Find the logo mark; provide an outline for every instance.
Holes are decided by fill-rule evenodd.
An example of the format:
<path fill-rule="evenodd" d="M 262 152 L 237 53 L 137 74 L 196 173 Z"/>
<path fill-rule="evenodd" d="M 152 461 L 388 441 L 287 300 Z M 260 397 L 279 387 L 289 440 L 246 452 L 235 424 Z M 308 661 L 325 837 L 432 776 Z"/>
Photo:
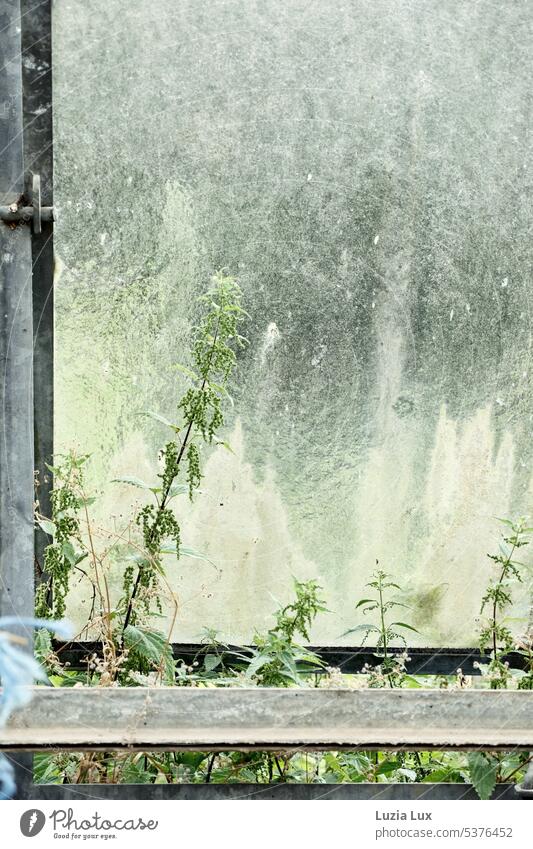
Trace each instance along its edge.
<path fill-rule="evenodd" d="M 23 813 L 20 819 L 20 829 L 23 835 L 27 837 L 33 837 L 40 833 L 44 826 L 46 821 L 45 813 L 38 809 L 30 809 Z"/>

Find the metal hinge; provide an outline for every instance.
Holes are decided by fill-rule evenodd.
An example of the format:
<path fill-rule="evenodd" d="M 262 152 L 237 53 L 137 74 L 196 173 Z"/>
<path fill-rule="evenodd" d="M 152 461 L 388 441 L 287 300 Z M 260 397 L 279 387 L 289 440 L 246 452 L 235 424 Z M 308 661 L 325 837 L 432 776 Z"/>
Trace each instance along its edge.
<path fill-rule="evenodd" d="M 31 188 L 20 200 L 7 206 L 0 206 L 0 219 L 6 222 L 31 222 L 32 226 L 33 232 L 37 234 L 41 233 L 41 226 L 43 221 L 55 221 L 56 219 L 54 206 L 41 206 L 41 183 L 39 174 L 31 174 Z"/>

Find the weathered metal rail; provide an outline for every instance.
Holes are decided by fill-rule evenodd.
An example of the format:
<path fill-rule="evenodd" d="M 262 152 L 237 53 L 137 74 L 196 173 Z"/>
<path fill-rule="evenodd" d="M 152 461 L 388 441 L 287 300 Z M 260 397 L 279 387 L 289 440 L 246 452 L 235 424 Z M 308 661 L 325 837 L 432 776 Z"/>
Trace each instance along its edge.
<path fill-rule="evenodd" d="M 412 675 L 454 675 L 460 669 L 464 675 L 480 676 L 478 664 L 487 663 L 489 659 L 476 648 L 409 647 L 406 665 L 407 672 Z M 374 666 L 382 660 L 371 646 L 309 646 L 310 650 L 319 656 L 327 666 L 340 668 L 344 674 L 359 674 L 364 665 Z M 101 652 L 101 644 L 93 641 L 69 642 L 54 641 L 54 649 L 63 663 L 67 662 L 74 668 L 85 668 L 90 655 Z M 172 643 L 173 657 L 189 665 L 196 660 L 201 661 L 205 655 L 213 652 L 213 648 L 201 643 Z M 242 667 L 242 656 L 246 651 L 246 647 L 228 645 L 218 651 L 225 664 L 234 668 Z M 524 657 L 517 652 L 511 652 L 503 658 L 515 669 L 525 668 L 526 663 Z M 403 648 L 389 647 L 389 653 L 396 655 L 404 652 Z"/>
<path fill-rule="evenodd" d="M 165 749 L 269 749 L 274 750 L 298 748 L 320 750 L 350 748 L 426 749 L 431 748 L 533 749 L 533 693 L 517 691 L 508 692 L 431 690 L 355 690 L 239 688 L 83 688 L 61 689 L 37 687 L 31 704 L 14 716 L 7 727 L 0 729 L 0 749 L 42 751 L 52 747 L 65 750 L 132 749 L 136 750 Z"/>

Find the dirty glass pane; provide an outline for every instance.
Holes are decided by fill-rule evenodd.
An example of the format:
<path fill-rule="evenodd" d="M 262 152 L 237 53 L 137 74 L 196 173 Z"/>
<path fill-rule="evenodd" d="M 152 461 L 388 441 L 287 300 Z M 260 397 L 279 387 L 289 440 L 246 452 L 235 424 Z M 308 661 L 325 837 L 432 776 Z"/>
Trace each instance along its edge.
<path fill-rule="evenodd" d="M 166 437 L 163 426 L 138 415 L 147 408 L 171 416 L 184 385 L 171 364 L 185 359 L 196 296 L 204 290 L 214 269 L 225 267 L 238 277 L 244 290 L 250 345 L 240 358 L 226 434 L 234 451 L 206 451 L 204 491 L 193 507 L 181 507 L 184 540 L 210 556 L 218 568 L 189 558 L 167 568 L 181 603 L 173 636 L 192 641 L 206 624 L 232 640 L 246 640 L 290 594 L 292 576 L 321 579 L 331 612 L 316 623 L 314 641 L 334 645 L 355 621 L 354 605 L 377 562 L 398 577 L 415 609 L 409 618 L 420 630 L 419 644 L 472 644 L 490 552 L 500 531 L 493 517 L 525 513 L 531 500 L 531 288 L 531 208 L 527 175 L 529 11 L 526 4 L 364 0 L 161 0 L 151 3 L 116 0 L 56 1 L 54 8 L 54 84 L 57 227 L 56 448 L 93 452 L 91 484 L 104 493 L 96 515 L 118 527 L 132 500 L 132 488 L 108 484 L 117 475 L 154 476 L 157 450 Z M 82 584 L 72 593 L 71 610 L 83 610 L 88 601 Z"/>

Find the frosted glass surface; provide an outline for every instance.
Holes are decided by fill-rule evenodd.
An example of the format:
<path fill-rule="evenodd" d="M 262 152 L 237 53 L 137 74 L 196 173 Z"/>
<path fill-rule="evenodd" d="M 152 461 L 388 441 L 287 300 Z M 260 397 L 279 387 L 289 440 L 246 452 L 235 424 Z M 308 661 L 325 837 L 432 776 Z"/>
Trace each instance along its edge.
<path fill-rule="evenodd" d="M 240 279 L 250 317 L 244 330 L 252 343 L 240 357 L 226 433 L 234 452 L 204 451 L 206 478 L 196 505 L 180 507 L 184 541 L 209 554 L 220 571 L 193 559 L 169 565 L 168 575 L 181 600 L 173 636 L 192 641 L 206 624 L 232 640 L 250 639 L 254 626 L 264 628 L 275 605 L 289 597 L 292 577 L 321 579 L 331 612 L 316 623 L 315 641 L 340 644 L 340 635 L 358 621 L 353 607 L 377 561 L 404 584 L 422 644 L 472 644 L 491 551 L 499 532 L 494 516 L 525 514 L 531 506 L 531 190 L 527 174 L 531 81 L 529 4 L 412 0 L 230 0 L 56 1 L 54 7 L 54 85 L 57 227 L 56 446 L 93 452 L 92 483 L 105 493 L 97 514 L 119 524 L 133 497 L 132 489 L 106 483 L 118 475 L 153 476 L 165 428 L 137 414 L 151 408 L 171 417 L 183 384 L 170 365 L 185 358 L 196 299 L 216 268 L 226 267 Z M 83 587 L 76 588 L 70 608 L 83 610 Z"/>

